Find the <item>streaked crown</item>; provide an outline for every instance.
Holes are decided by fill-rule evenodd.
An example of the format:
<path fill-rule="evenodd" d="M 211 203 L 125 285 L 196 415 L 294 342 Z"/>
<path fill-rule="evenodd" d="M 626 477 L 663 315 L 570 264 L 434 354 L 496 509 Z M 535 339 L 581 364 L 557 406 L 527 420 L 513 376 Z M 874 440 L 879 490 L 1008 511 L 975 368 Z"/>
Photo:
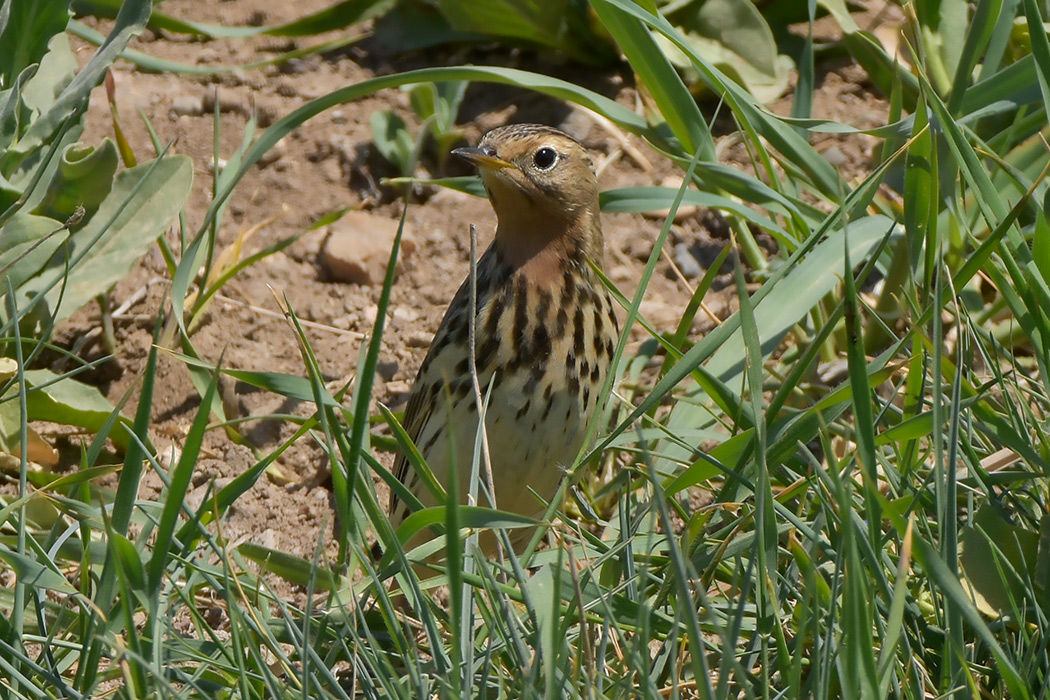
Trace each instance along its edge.
<path fill-rule="evenodd" d="M 589 255 L 600 261 L 602 248 L 599 218 L 598 188 L 590 155 L 578 141 L 555 128 L 533 124 L 518 124 L 496 128 L 485 134 L 476 148 L 458 148 L 453 153 L 475 164 L 488 191 L 499 222 L 498 238 L 534 238 L 538 232 L 548 240 L 559 238 L 576 238 Z"/>

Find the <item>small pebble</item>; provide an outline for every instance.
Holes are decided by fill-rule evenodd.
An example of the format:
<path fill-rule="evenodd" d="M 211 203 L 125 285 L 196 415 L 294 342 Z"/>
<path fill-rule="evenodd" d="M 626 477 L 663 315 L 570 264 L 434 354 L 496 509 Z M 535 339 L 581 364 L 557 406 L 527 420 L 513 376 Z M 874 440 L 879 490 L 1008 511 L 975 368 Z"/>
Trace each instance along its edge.
<path fill-rule="evenodd" d="M 376 366 L 376 373 L 385 381 L 391 381 L 396 374 L 398 367 L 398 363 L 395 361 L 379 361 Z"/>
<path fill-rule="evenodd" d="M 611 280 L 618 283 L 622 283 L 632 278 L 633 274 L 632 269 L 626 265 L 621 264 L 615 266 L 610 270 L 609 275 Z"/>
<path fill-rule="evenodd" d="M 196 64 L 209 64 L 218 63 L 220 58 L 219 52 L 215 49 L 210 47 L 203 47 L 198 53 L 196 59 Z"/>
<path fill-rule="evenodd" d="M 688 245 L 684 243 L 677 243 L 673 249 L 673 260 L 686 278 L 694 278 L 702 276 L 704 271 L 698 260 L 693 255 Z"/>
<path fill-rule="evenodd" d="M 291 58 L 278 66 L 278 70 L 283 73 L 292 75 L 304 73 L 309 71 L 313 68 L 308 62 L 298 58 Z"/>
<path fill-rule="evenodd" d="M 367 285 L 381 284 L 384 279 L 391 249 L 398 230 L 398 222 L 392 219 L 361 211 L 348 212 L 342 219 L 328 226 L 328 235 L 321 249 L 320 264 L 332 280 Z M 415 244 L 408 238 L 403 236 L 398 265 L 414 252 Z"/>
<path fill-rule="evenodd" d="M 417 310 L 405 307 L 397 307 L 393 312 L 393 318 L 399 322 L 412 323 L 420 319 L 420 315 Z"/>
<path fill-rule="evenodd" d="M 203 102 L 201 96 L 183 95 L 179 95 L 172 100 L 171 107 L 171 111 L 178 116 L 197 116 L 203 114 Z"/>
<path fill-rule="evenodd" d="M 257 538 L 256 543 L 261 546 L 271 549 L 278 549 L 280 542 L 280 538 L 278 533 L 272 528 L 268 528 Z"/>
<path fill-rule="evenodd" d="M 406 394 L 410 392 L 411 388 L 410 384 L 407 381 L 399 380 L 397 381 L 388 382 L 385 387 L 387 392 L 392 396 L 398 396 Z"/>
<path fill-rule="evenodd" d="M 831 166 L 838 168 L 846 164 L 848 160 L 845 154 L 836 146 L 832 146 L 823 152 L 824 157 Z"/>
<path fill-rule="evenodd" d="M 168 470 L 172 469 L 181 457 L 182 452 L 180 448 L 173 444 L 164 449 L 157 455 L 158 463 L 162 469 Z"/>
<path fill-rule="evenodd" d="M 282 138 L 272 147 L 263 154 L 258 161 L 260 165 L 265 167 L 278 161 L 283 157 L 287 150 L 286 138 Z"/>
<path fill-rule="evenodd" d="M 236 113 L 247 117 L 251 111 L 251 105 L 247 95 L 240 94 L 231 90 L 222 91 L 216 90 L 210 90 L 202 97 L 202 107 L 205 112 L 213 112 L 218 101 L 219 111 L 225 113 Z"/>
<path fill-rule="evenodd" d="M 407 337 L 405 342 L 408 347 L 422 348 L 426 348 L 430 346 L 434 338 L 434 334 L 423 331 L 416 331 Z"/>

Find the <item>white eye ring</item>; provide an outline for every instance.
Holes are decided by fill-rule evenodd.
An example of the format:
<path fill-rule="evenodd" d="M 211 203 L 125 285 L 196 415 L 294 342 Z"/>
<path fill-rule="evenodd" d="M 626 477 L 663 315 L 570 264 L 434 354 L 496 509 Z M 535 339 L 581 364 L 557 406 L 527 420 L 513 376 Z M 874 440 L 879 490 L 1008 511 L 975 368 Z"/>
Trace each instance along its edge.
<path fill-rule="evenodd" d="M 556 150 L 548 146 L 544 146 L 537 150 L 533 158 L 533 163 L 539 170 L 546 171 L 554 167 L 558 160 L 558 154 Z"/>

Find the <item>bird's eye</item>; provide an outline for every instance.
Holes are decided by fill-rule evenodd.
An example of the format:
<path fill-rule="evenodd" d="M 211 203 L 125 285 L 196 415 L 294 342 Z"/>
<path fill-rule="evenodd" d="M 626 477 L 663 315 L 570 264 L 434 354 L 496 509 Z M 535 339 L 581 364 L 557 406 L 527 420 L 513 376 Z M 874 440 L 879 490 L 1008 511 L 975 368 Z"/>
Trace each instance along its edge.
<path fill-rule="evenodd" d="M 541 170 L 548 170 L 553 167 L 557 160 L 558 156 L 557 152 L 552 147 L 543 147 L 536 151 L 533 160 L 535 166 Z"/>

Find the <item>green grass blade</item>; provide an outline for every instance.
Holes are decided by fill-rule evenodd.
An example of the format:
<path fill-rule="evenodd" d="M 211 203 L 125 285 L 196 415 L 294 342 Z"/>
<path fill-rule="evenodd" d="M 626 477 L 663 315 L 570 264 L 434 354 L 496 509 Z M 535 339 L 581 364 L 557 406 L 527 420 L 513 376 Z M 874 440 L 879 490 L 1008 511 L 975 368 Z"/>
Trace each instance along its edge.
<path fill-rule="evenodd" d="M 641 23 L 634 21 L 614 3 L 603 0 L 591 0 L 591 6 L 623 52 L 653 98 L 662 116 L 680 144 L 680 152 L 690 154 L 699 152 L 701 160 L 716 161 L 715 145 L 705 120 L 693 97 L 674 68 Z"/>
<path fill-rule="evenodd" d="M 202 448 L 209 421 L 209 407 L 217 392 L 218 376 L 212 374 L 212 380 L 202 398 L 202 402 L 184 442 L 181 455 L 171 474 L 167 489 L 167 494 L 156 530 L 152 554 L 147 569 L 148 591 L 154 594 L 159 591 L 164 572 L 169 563 L 172 550 L 175 545 L 188 546 L 188 542 L 177 542 L 174 537 L 176 524 L 183 505 L 183 498 L 188 489 L 197 459 Z"/>
<path fill-rule="evenodd" d="M 817 189 L 827 197 L 836 199 L 847 187 L 833 167 L 813 149 L 806 140 L 793 129 L 768 115 L 754 104 L 754 98 L 702 57 L 698 55 L 677 29 L 670 24 L 664 17 L 650 13 L 629 0 L 600 0 L 626 15 L 653 28 L 674 43 L 691 61 L 709 87 L 725 100 L 748 135 L 749 141 L 757 147 L 761 138 L 766 140 L 783 155 L 792 166 L 809 176 Z M 771 177 L 776 179 L 770 163 L 766 162 L 762 165 Z"/>
<path fill-rule="evenodd" d="M 148 437 L 148 432 L 152 417 L 154 390 L 157 370 L 158 348 L 154 343 L 150 348 L 146 365 L 142 374 L 142 382 L 139 394 L 139 403 L 132 430 L 141 439 L 129 443 L 117 488 L 111 519 L 111 524 L 115 533 L 122 535 L 127 534 L 139 488 L 143 464 L 145 456 L 142 449 L 142 445 Z M 158 338 L 155 331 L 154 342 Z M 158 323 L 157 332 L 161 328 Z"/>
<path fill-rule="evenodd" d="M 1039 7 L 1034 0 L 1024 0 L 1024 9 L 1032 44 L 1032 54 L 1034 58 L 1040 91 L 1042 96 L 1044 114 L 1050 114 L 1050 40 L 1048 40 L 1043 18 L 1040 14 Z"/>

